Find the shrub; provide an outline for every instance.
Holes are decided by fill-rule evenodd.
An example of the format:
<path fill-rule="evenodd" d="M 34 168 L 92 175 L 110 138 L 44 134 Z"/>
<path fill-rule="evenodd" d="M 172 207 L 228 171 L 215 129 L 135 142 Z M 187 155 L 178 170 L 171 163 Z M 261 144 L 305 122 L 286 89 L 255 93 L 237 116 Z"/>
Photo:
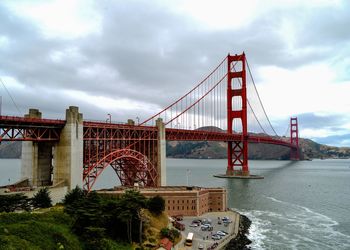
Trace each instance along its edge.
<path fill-rule="evenodd" d="M 84 199 L 85 195 L 83 190 L 78 186 L 75 187 L 75 188 L 68 192 L 65 196 L 63 200 L 63 204 L 66 205 L 70 205 L 74 203 L 74 202 L 78 202 Z"/>
<path fill-rule="evenodd" d="M 165 201 L 161 196 L 157 195 L 149 199 L 147 203 L 147 206 L 150 212 L 156 215 L 159 215 L 164 211 L 165 207 Z"/>
<path fill-rule="evenodd" d="M 45 188 L 41 189 L 34 195 L 32 199 L 32 203 L 33 207 L 38 208 L 47 208 L 52 206 L 52 201 L 50 196 L 50 192 L 46 186 Z"/>
<path fill-rule="evenodd" d="M 168 238 L 172 241 L 174 242 L 174 240 L 180 236 L 180 232 L 178 230 L 171 228 L 173 229 L 163 228 L 162 228 L 160 232 L 161 237 L 164 238 L 164 237 Z"/>
<path fill-rule="evenodd" d="M 12 194 L 8 195 L 0 195 L 0 212 L 12 212 L 18 209 L 23 209 L 27 211 L 31 210 L 30 209 L 30 201 L 25 195 L 21 194 Z"/>

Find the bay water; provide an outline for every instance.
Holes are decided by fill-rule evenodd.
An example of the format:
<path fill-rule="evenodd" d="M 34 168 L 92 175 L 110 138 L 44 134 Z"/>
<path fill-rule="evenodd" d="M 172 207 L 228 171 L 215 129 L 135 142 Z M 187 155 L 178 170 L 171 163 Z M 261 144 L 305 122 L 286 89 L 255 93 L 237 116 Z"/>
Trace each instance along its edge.
<path fill-rule="evenodd" d="M 213 177 L 213 175 L 225 173 L 226 160 L 167 159 L 167 185 L 191 185 L 209 187 L 226 187 L 228 194 L 228 203 L 230 207 L 249 217 L 252 222 L 249 237 L 253 243 L 249 246 L 253 249 L 350 249 L 350 159 L 319 160 L 294 162 L 288 161 L 249 161 L 250 170 L 252 174 L 262 175 L 266 178 L 261 180 L 223 179 Z M 20 160 L 0 159 L 0 186 L 20 179 Z M 120 183 L 112 168 L 107 168 L 98 179 L 94 187 L 96 189 L 112 187 Z"/>

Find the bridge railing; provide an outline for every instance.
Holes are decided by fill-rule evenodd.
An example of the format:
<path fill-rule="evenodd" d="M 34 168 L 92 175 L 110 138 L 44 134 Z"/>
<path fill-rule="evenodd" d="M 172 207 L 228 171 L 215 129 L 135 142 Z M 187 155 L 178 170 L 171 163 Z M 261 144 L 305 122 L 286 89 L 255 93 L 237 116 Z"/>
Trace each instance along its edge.
<path fill-rule="evenodd" d="M 66 121 L 61 119 L 53 119 L 37 118 L 33 118 L 14 116 L 0 116 L 0 122 L 16 122 L 21 123 L 19 122 L 26 123 L 34 123 L 43 124 L 41 123 L 50 124 L 65 124 Z"/>

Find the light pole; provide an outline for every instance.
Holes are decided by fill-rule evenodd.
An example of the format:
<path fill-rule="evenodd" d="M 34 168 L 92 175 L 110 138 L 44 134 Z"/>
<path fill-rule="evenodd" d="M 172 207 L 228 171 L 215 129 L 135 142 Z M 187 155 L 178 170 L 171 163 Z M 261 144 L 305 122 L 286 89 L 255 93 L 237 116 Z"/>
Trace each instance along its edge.
<path fill-rule="evenodd" d="M 140 124 L 139 119 L 140 119 L 137 115 L 136 120 L 137 118 L 137 124 L 139 125 Z"/>
<path fill-rule="evenodd" d="M 108 113 L 107 115 L 109 118 L 105 121 L 108 122 L 108 120 L 110 124 L 111 122 L 111 114 Z"/>
<path fill-rule="evenodd" d="M 189 176 L 191 173 L 191 172 L 188 168 L 186 172 L 187 182 L 187 186 L 189 186 Z"/>

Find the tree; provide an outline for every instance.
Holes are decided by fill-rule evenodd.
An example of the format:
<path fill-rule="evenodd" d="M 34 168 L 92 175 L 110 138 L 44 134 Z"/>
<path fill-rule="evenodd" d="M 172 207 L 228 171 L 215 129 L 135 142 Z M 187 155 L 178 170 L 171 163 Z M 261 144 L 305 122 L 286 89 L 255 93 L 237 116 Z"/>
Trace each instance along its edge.
<path fill-rule="evenodd" d="M 119 214 L 119 219 L 127 224 L 127 233 L 128 241 L 132 243 L 132 222 L 134 221 L 138 221 L 140 226 L 141 220 L 139 217 L 139 212 L 141 208 L 145 208 L 146 206 L 146 197 L 142 195 L 139 191 L 131 190 L 126 190 L 124 194 L 120 196 L 120 207 L 121 211 Z"/>
<path fill-rule="evenodd" d="M 33 207 L 38 208 L 47 208 L 52 206 L 52 201 L 50 196 L 50 192 L 47 187 L 41 189 L 33 196 L 32 201 L 32 203 Z"/>
<path fill-rule="evenodd" d="M 74 203 L 75 202 L 80 202 L 83 198 L 84 200 L 85 195 L 83 190 L 78 186 L 75 187 L 75 188 L 68 192 L 65 196 L 63 200 L 63 204 L 66 205 L 70 205 Z"/>
<path fill-rule="evenodd" d="M 160 231 L 161 238 L 169 237 L 169 228 L 162 228 Z"/>
<path fill-rule="evenodd" d="M 149 199 L 147 203 L 147 206 L 150 212 L 156 215 L 160 215 L 165 209 L 165 199 L 158 195 Z"/>
<path fill-rule="evenodd" d="M 169 229 L 170 228 L 162 228 L 160 231 L 160 235 L 162 238 L 166 238 L 165 237 L 170 239 L 170 240 L 174 242 L 176 238 L 178 238 L 180 236 L 180 232 L 177 230 L 173 228 Z"/>
<path fill-rule="evenodd" d="M 7 195 L 0 195 L 0 212 L 12 212 L 16 210 L 17 209 L 23 209 L 27 211 L 31 210 L 30 209 L 29 199 L 23 194 L 11 194 Z"/>

